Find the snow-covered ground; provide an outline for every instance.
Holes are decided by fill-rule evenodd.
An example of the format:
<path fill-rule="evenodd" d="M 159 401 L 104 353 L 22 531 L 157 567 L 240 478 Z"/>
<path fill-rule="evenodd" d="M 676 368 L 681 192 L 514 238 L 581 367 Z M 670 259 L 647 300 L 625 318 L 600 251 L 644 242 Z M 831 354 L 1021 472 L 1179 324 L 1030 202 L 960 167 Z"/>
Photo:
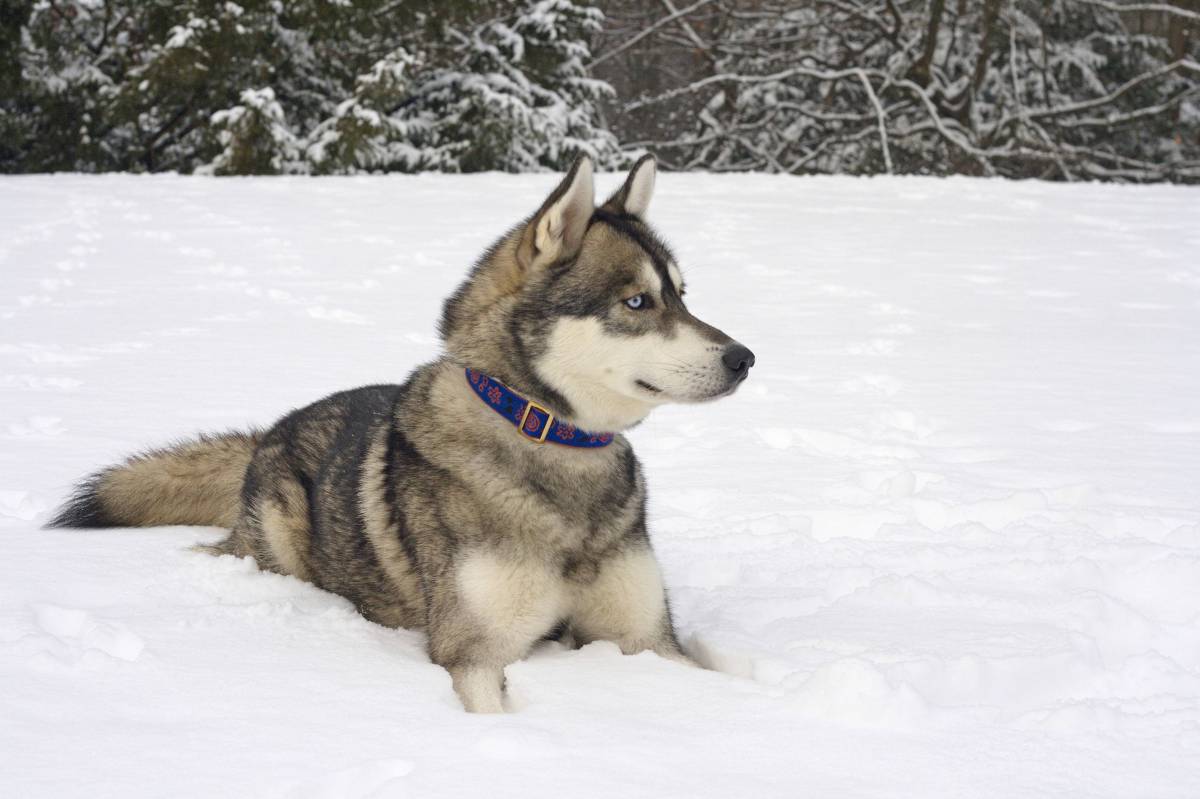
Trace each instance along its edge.
<path fill-rule="evenodd" d="M 1200 794 L 1200 190 L 920 179 L 801 179 L 760 176 L 663 175 L 651 216 L 682 257 L 692 310 L 753 347 L 759 362 L 741 393 L 714 406 L 666 408 L 631 434 L 651 482 L 651 524 L 684 640 L 711 673 L 595 644 L 573 653 L 549 646 L 507 672 L 517 713 L 499 718 L 463 714 L 445 672 L 427 662 L 421 634 L 369 624 L 345 600 L 238 560 L 189 553 L 188 544 L 220 537 L 215 528 L 45 532 L 38 528 L 77 477 L 130 451 L 195 431 L 261 424 L 335 389 L 399 379 L 439 348 L 433 331 L 440 304 L 484 245 L 543 198 L 552 176 L 489 176 L 346 179 L 207 179 L 62 176 L 0 179 L 0 796 L 365 796 L 1194 797 Z"/>

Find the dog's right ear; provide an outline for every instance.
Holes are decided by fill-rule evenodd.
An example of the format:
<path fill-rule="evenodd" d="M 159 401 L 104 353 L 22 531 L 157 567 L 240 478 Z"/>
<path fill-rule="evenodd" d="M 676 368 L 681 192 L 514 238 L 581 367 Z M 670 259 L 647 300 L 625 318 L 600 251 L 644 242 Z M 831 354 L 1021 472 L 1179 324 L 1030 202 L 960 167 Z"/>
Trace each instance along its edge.
<path fill-rule="evenodd" d="M 593 170 L 591 159 L 582 154 L 574 163 L 564 179 L 550 195 L 525 228 L 518 244 L 517 258 L 524 270 L 541 267 L 577 255 L 594 210 Z"/>

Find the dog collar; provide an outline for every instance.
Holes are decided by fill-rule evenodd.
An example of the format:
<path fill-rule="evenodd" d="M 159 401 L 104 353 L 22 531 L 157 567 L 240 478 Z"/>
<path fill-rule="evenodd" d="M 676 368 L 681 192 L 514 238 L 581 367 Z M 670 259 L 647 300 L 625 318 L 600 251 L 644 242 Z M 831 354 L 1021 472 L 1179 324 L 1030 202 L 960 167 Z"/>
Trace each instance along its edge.
<path fill-rule="evenodd" d="M 609 445 L 614 437 L 612 433 L 591 433 L 579 430 L 575 426 L 555 419 L 551 411 L 531 400 L 526 399 L 497 380 L 472 369 L 465 369 L 467 380 L 474 392 L 493 410 L 514 426 L 523 437 L 538 443 L 550 442 L 570 447 L 585 448 L 600 448 Z"/>

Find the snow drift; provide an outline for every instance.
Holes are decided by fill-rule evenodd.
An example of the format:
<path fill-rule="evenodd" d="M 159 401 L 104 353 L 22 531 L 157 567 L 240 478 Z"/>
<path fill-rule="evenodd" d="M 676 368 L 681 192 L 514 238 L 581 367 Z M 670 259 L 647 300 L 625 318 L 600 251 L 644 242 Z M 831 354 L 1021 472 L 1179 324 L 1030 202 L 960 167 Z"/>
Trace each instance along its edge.
<path fill-rule="evenodd" d="M 433 330 L 440 303 L 484 246 L 537 203 L 549 184 L 545 175 L 261 180 L 57 176 L 0 181 L 0 648 L 0 792 L 7 796 L 505 796 L 1046 796 L 1193 796 L 1200 781 L 1200 341 L 1200 191 L 1173 187 L 1070 186 L 996 181 L 664 175 L 652 218 L 679 251 L 693 308 L 754 348 L 759 365 L 739 395 L 711 406 L 665 408 L 631 434 L 650 479 L 651 527 L 686 646 L 715 669 L 705 673 L 600 643 L 572 653 L 550 645 L 508 671 L 517 714 L 480 719 L 461 712 L 445 672 L 427 662 L 421 634 L 369 624 L 345 600 L 238 560 L 191 554 L 188 545 L 221 537 L 215 528 L 46 532 L 38 528 L 75 479 L 129 451 L 193 432 L 263 424 L 328 392 L 365 383 L 396 381 L 438 349 Z"/>

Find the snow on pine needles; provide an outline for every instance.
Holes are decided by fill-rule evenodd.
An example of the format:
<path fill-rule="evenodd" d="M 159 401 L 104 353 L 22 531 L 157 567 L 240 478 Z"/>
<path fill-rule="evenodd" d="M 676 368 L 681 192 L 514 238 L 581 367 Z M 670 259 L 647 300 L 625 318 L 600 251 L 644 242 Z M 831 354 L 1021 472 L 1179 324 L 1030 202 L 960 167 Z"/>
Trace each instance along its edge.
<path fill-rule="evenodd" d="M 600 643 L 572 653 L 550 645 L 508 670 L 514 715 L 472 718 L 460 710 L 445 672 L 427 662 L 420 633 L 383 629 L 360 618 L 345 600 L 237 560 L 189 553 L 188 545 L 220 537 L 213 528 L 47 532 L 38 528 L 75 479 L 122 454 L 193 432 L 261 424 L 336 389 L 400 379 L 435 352 L 439 306 L 482 248 L 542 198 L 547 177 L 494 175 L 322 179 L 230 179 L 54 176 L 0 180 L 0 537 L 0 793 L 11 796 L 370 796 L 578 795 L 583 796 L 1194 796 L 1200 780 L 1200 245 L 1200 193 L 1196 189 L 945 180 L 663 175 L 651 217 L 681 256 L 693 310 L 754 348 L 759 364 L 739 395 L 709 406 L 664 408 L 631 434 L 650 480 L 650 523 L 686 646 L 716 670 L 704 673 Z"/>

